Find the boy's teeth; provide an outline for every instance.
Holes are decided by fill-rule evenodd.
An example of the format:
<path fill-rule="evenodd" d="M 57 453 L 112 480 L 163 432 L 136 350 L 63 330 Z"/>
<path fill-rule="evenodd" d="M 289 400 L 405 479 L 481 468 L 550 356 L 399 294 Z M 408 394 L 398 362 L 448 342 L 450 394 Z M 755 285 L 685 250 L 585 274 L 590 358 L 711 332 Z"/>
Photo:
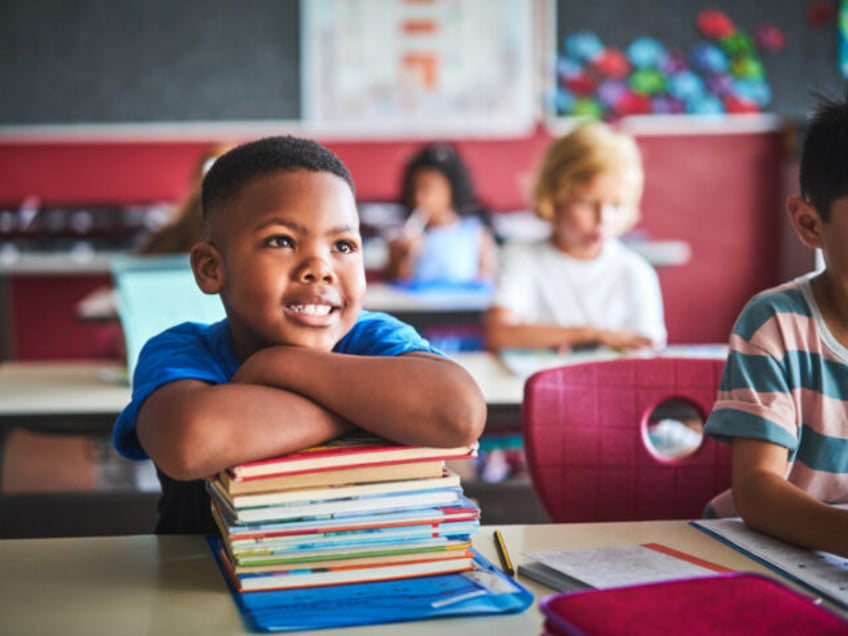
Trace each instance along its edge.
<path fill-rule="evenodd" d="M 310 304 L 308 305 L 297 305 L 292 307 L 293 310 L 297 312 L 313 315 L 326 315 L 330 313 L 331 307 L 327 305 L 320 305 Z"/>

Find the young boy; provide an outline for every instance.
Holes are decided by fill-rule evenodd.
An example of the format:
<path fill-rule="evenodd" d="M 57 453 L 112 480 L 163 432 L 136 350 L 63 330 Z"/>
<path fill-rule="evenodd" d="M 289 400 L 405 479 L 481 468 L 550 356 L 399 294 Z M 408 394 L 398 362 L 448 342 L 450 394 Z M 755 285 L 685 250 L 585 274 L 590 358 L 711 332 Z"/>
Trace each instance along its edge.
<path fill-rule="evenodd" d="M 151 458 L 157 466 L 163 490 L 157 533 L 215 533 L 202 479 L 235 464 L 287 453 L 329 440 L 357 426 L 402 444 L 451 447 L 473 443 L 484 428 L 486 404 L 473 379 L 459 366 L 438 353 L 410 327 L 385 314 L 362 311 L 365 280 L 360 233 L 352 179 L 345 165 L 329 150 L 311 140 L 275 136 L 239 146 L 218 158 L 203 180 L 204 241 L 193 246 L 190 257 L 197 284 L 206 293 L 220 295 L 228 318 L 216 324 L 183 323 L 151 339 L 141 352 L 133 380 L 133 399 L 117 420 L 113 436 L 117 448 L 126 458 Z"/>
<path fill-rule="evenodd" d="M 812 119 L 802 152 L 800 170 L 800 196 L 790 196 L 786 207 L 796 233 L 805 245 L 823 250 L 825 269 L 756 295 L 743 310 L 731 334 L 730 347 L 718 398 L 706 425 L 706 433 L 732 443 L 732 489 L 716 497 L 707 507 L 706 516 L 739 515 L 753 528 L 792 543 L 848 557 L 848 510 L 828 504 L 848 503 L 848 103 L 825 102 Z"/>

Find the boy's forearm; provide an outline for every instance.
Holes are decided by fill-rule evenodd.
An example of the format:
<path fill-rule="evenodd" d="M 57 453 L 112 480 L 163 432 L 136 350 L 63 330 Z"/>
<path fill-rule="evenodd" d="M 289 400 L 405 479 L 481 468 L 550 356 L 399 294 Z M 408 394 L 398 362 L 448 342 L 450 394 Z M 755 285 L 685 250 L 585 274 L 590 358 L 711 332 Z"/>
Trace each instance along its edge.
<path fill-rule="evenodd" d="M 237 375 L 240 381 L 269 385 L 295 392 L 310 399 L 356 425 L 382 437 L 404 444 L 450 447 L 471 443 L 479 437 L 485 424 L 486 410 L 485 401 L 475 382 L 462 367 L 449 360 L 426 354 L 411 354 L 395 357 L 356 356 L 292 347 L 273 347 L 258 352 L 243 364 Z"/>
<path fill-rule="evenodd" d="M 734 483 L 734 497 L 737 509 L 747 525 L 754 529 L 806 548 L 821 550 L 848 557 L 848 510 L 835 507 L 819 501 L 801 489 L 777 475 L 763 474 L 756 477 L 743 487 Z"/>
<path fill-rule="evenodd" d="M 143 448 L 164 472 L 174 478 L 184 480 L 204 478 L 237 464 L 291 452 L 326 441 L 347 431 L 351 425 L 303 396 L 262 386 L 232 383 L 223 385 L 198 387 L 188 392 L 177 386 L 165 386 L 148 399 L 139 415 L 138 434 Z"/>

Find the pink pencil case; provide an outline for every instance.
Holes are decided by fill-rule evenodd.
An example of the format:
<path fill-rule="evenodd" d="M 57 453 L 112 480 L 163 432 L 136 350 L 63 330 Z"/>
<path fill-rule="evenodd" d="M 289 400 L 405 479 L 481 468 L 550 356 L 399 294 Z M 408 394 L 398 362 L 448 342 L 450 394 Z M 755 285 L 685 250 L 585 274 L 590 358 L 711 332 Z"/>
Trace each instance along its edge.
<path fill-rule="evenodd" d="M 848 635 L 848 622 L 815 602 L 777 581 L 758 574 L 733 572 L 710 576 L 604 589 L 581 590 L 550 596 L 541 600 L 539 606 L 545 618 L 545 633 L 553 636 L 602 635 L 628 636 L 685 634 L 689 636 L 709 635 L 772 636 L 782 635 L 793 636 L 809 635 L 824 636 Z"/>

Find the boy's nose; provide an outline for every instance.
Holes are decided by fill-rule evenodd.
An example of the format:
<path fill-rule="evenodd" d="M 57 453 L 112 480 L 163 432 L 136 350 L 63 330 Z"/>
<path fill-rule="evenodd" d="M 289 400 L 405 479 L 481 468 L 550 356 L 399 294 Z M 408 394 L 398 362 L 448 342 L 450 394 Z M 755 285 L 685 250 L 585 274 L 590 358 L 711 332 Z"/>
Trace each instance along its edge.
<path fill-rule="evenodd" d="M 329 262 L 325 259 L 317 255 L 305 258 L 298 271 L 298 279 L 302 282 L 308 283 L 323 282 L 333 282 L 335 279 L 335 274 Z"/>

